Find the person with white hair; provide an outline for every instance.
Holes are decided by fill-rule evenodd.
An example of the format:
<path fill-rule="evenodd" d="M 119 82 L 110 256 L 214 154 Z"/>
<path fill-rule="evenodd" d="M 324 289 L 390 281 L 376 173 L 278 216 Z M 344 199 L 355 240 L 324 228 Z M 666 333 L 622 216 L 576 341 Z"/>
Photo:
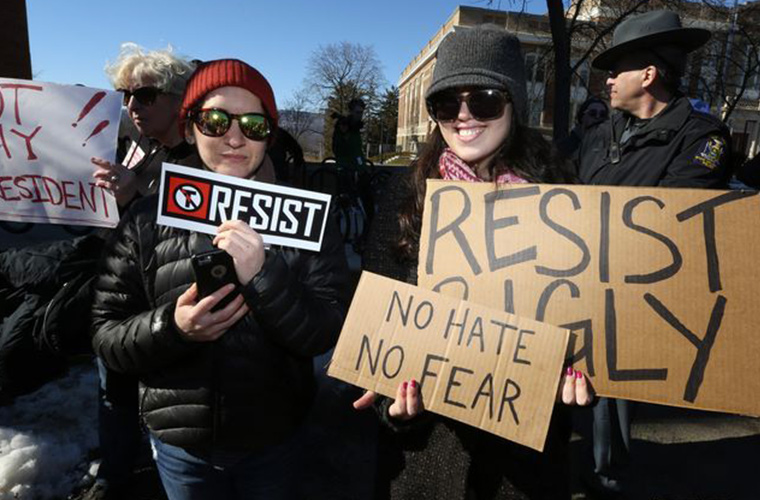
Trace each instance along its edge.
<path fill-rule="evenodd" d="M 123 156 L 116 164 L 94 157 L 91 162 L 97 167 L 93 175 L 97 184 L 113 191 L 122 212 L 136 199 L 156 192 L 162 163 L 166 162 L 199 168 L 201 163 L 196 150 L 185 141 L 178 128 L 179 109 L 186 84 L 195 69 L 195 63 L 176 55 L 170 48 L 159 50 L 147 50 L 133 43 L 123 43 L 117 61 L 107 65 L 105 69 L 114 88 L 124 94 L 123 104 L 129 121 L 121 129 L 131 129 Z M 140 453 L 142 440 L 139 421 L 137 378 L 107 369 L 98 357 L 99 383 L 99 436 L 101 460 L 95 483 L 85 495 L 84 500 L 129 498 L 128 487 L 134 465 Z"/>
<path fill-rule="evenodd" d="M 133 146 L 128 149 L 122 165 L 112 163 L 93 157 L 92 162 L 99 167 L 94 174 L 97 184 L 113 191 L 120 206 L 124 207 L 136 197 L 155 192 L 155 182 L 163 162 L 186 164 L 197 167 L 198 161 L 194 151 L 183 139 L 178 129 L 177 120 L 181 98 L 187 81 L 193 73 L 195 66 L 192 62 L 174 54 L 171 47 L 162 50 L 148 51 L 133 43 L 123 43 L 118 59 L 105 68 L 114 88 L 124 94 L 124 108 L 139 135 Z M 140 139 L 147 139 L 148 151 L 142 151 L 139 145 L 145 143 Z"/>

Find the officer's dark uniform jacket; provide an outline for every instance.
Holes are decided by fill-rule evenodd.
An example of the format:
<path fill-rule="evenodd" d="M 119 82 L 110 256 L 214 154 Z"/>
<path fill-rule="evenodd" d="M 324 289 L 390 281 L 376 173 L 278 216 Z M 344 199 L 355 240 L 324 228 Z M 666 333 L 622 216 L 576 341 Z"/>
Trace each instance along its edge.
<path fill-rule="evenodd" d="M 578 174 L 582 184 L 606 185 L 711 188 L 725 188 L 730 172 L 730 138 L 727 128 L 717 118 L 694 110 L 686 97 L 677 94 L 664 110 L 621 144 L 620 141 L 630 115 L 618 112 L 611 116 L 612 128 L 609 119 L 589 129 L 583 139 L 578 158 Z M 615 154 L 611 139 L 612 129 L 619 146 L 619 162 L 613 163 Z"/>
<path fill-rule="evenodd" d="M 312 357 L 330 349 L 335 344 L 346 313 L 349 292 L 348 274 L 342 242 L 334 225 L 327 225 L 320 253 L 273 246 L 267 252 L 263 268 L 241 292 L 252 311 L 214 342 L 190 342 L 179 334 L 173 321 L 176 299 L 194 282 L 190 255 L 213 249 L 210 235 L 156 225 L 156 196 L 136 200 L 105 251 L 93 305 L 93 347 L 110 369 L 140 376 L 140 410 L 151 432 L 163 442 L 201 452 L 250 450 L 284 441 L 299 424 L 313 396 Z"/>

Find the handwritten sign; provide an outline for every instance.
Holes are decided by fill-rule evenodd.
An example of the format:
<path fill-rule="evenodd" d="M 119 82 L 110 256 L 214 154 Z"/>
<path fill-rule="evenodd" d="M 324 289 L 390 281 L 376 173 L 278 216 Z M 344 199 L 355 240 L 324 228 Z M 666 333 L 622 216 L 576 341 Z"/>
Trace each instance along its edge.
<path fill-rule="evenodd" d="M 444 415 L 538 450 L 543 448 L 561 376 L 569 331 L 448 297 L 364 271 L 361 278 L 328 371 L 329 375 L 394 398 L 399 382 L 413 378 L 419 382 L 426 410 Z"/>
<path fill-rule="evenodd" d="M 90 162 L 91 157 L 99 157 L 111 161 L 115 159 L 121 97 L 116 92 L 73 86 L 0 78 L 0 220 L 106 227 L 114 227 L 120 218 L 113 193 L 95 185 L 92 175 L 96 167 Z"/>
<path fill-rule="evenodd" d="M 760 199 L 755 192 L 646 188 L 528 185 L 496 187 L 489 183 L 475 184 L 428 181 L 418 272 L 420 285 L 449 295 L 570 329 L 573 361 L 590 375 L 599 394 L 635 400 L 760 416 L 760 336 L 757 325 L 757 301 L 760 294 L 760 268 L 757 264 L 757 249 L 760 244 Z"/>
<path fill-rule="evenodd" d="M 319 251 L 329 212 L 330 195 L 292 188 L 219 174 L 202 170 L 163 163 L 159 193 L 159 209 L 157 223 L 164 225 L 216 235 L 216 228 L 225 220 L 243 220 L 260 234 L 265 244 L 274 244 L 309 250 Z"/>

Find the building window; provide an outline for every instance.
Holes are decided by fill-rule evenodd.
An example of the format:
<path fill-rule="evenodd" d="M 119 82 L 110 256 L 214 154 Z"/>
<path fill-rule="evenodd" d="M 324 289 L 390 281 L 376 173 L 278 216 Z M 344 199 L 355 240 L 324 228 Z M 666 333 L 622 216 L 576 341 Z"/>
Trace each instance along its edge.
<path fill-rule="evenodd" d="M 545 73 L 545 65 L 542 57 L 536 53 L 530 53 L 525 56 L 525 65 L 527 81 L 535 83 L 544 83 Z"/>

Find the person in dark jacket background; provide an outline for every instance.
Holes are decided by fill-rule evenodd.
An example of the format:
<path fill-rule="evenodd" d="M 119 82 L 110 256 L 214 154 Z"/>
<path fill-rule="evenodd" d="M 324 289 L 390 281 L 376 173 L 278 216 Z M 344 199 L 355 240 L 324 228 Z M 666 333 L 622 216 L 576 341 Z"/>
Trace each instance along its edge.
<path fill-rule="evenodd" d="M 678 13 L 666 11 L 653 11 L 628 18 L 616 28 L 613 38 L 613 46 L 597 56 L 592 63 L 594 68 L 611 71 L 607 83 L 610 93 L 611 106 L 615 111 L 608 120 L 588 130 L 581 143 L 578 162 L 579 177 L 583 183 L 597 185 L 708 188 L 726 188 L 731 168 L 730 136 L 724 124 L 710 115 L 693 110 L 691 103 L 678 89 L 686 64 L 688 53 L 705 44 L 710 37 L 710 32 L 700 28 L 682 28 Z M 626 400 L 600 398 L 593 410 L 593 474 L 581 474 L 584 481 L 595 493 L 611 498 L 622 498 L 629 455 L 632 405 Z"/>
<path fill-rule="evenodd" d="M 110 369 L 140 377 L 140 409 L 150 433 L 159 474 L 170 499 L 293 498 L 295 448 L 291 442 L 309 406 L 313 390 L 312 357 L 330 349 L 336 341 L 347 309 L 349 276 L 341 240 L 335 226 L 328 226 L 320 253 L 273 246 L 266 250 L 259 234 L 239 220 L 222 223 L 215 237 L 156 225 L 157 198 L 147 197 L 134 203 L 106 250 L 93 306 L 93 347 Z M 227 59 L 203 63 L 189 80 L 180 111 L 180 128 L 189 142 L 196 145 L 206 170 L 264 182 L 274 182 L 274 168 L 265 153 L 268 139 L 276 128 L 278 116 L 274 95 L 268 81 L 256 70 L 240 60 Z M 198 297 L 190 256 L 216 248 L 226 251 L 233 259 L 240 292 L 227 306 L 215 312 L 211 309 L 235 287 L 227 285 L 205 298 Z"/>

